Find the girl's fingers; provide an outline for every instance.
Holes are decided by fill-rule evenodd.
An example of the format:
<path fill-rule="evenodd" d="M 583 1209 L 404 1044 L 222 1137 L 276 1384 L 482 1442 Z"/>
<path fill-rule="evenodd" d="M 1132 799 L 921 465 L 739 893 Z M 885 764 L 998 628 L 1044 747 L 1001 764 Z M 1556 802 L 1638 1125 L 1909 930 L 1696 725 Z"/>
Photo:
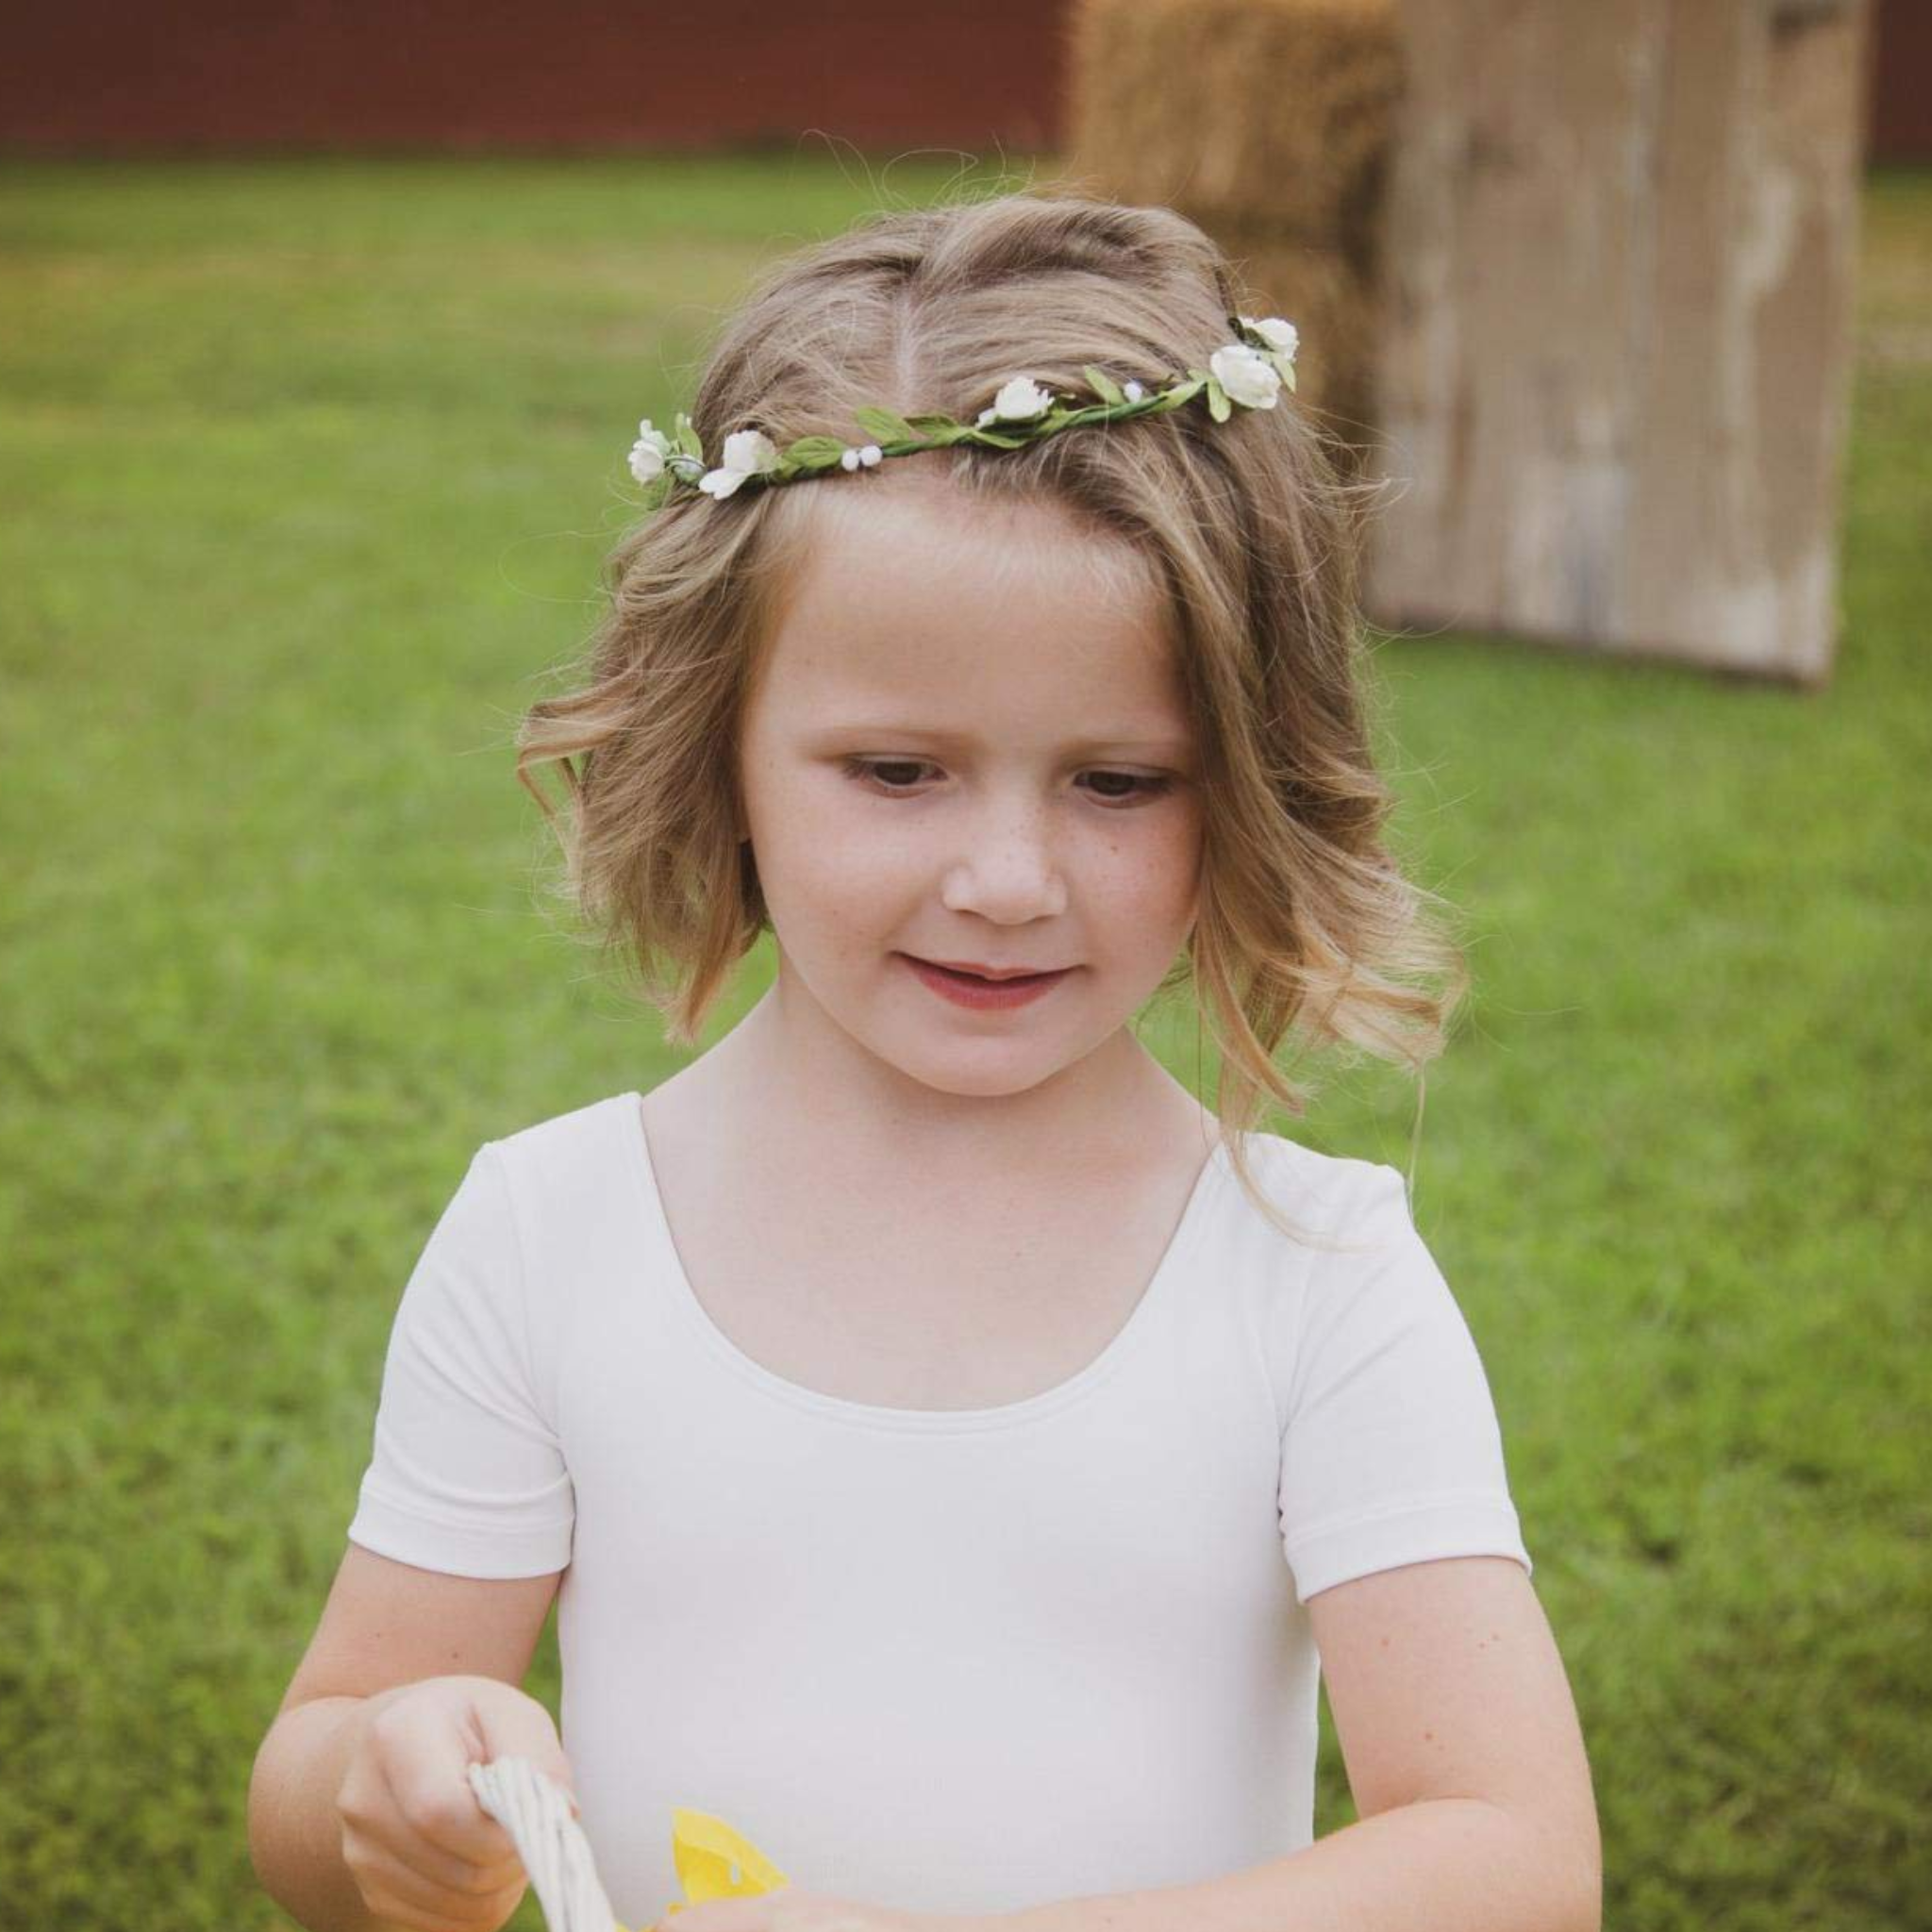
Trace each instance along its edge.
<path fill-rule="evenodd" d="M 414 1902 L 421 1905 L 432 1894 L 441 1899 L 445 1912 L 462 1913 L 466 1901 L 488 1897 L 526 1883 L 520 1858 L 508 1838 L 477 1806 L 478 1820 L 501 1837 L 500 1849 L 483 1841 L 474 1857 L 448 1850 L 448 1835 L 458 1828 L 436 1821 L 437 1805 L 411 1800 L 408 1776 L 392 1777 L 387 1764 L 379 1766 L 386 1797 L 381 1804 L 354 1806 L 343 1812 L 343 1854 L 361 1887 L 382 1882 L 427 1888 Z M 475 1794 L 464 1785 L 461 1795 L 475 1807 Z M 446 1835 L 440 1844 L 432 1831 Z"/>
<path fill-rule="evenodd" d="M 395 1837 L 377 1831 L 365 1830 L 361 1838 L 380 1860 L 384 1874 L 399 1879 L 408 1875 L 448 1903 L 451 1895 L 487 1897 L 527 1883 L 524 1866 L 513 1849 L 501 1860 L 479 1862 L 455 1857 L 418 1835 Z"/>
<path fill-rule="evenodd" d="M 446 1738 L 401 1727 L 387 1742 L 381 1764 L 396 1814 L 424 1847 L 475 1871 L 491 1872 L 517 1858 L 513 1842 L 501 1824 L 483 1809 L 471 1787 L 460 1747 L 453 1752 Z M 410 1845 L 398 1844 L 396 1848 L 415 1863 Z"/>
<path fill-rule="evenodd" d="M 538 1773 L 561 1787 L 570 1798 L 573 1814 L 579 1814 L 573 1770 L 563 1753 L 556 1726 L 548 1711 L 534 1699 L 521 1695 L 511 1700 L 481 1702 L 476 1712 L 484 1762 L 515 1756 L 526 1759 Z"/>
<path fill-rule="evenodd" d="M 477 1932 L 501 1925 L 513 1903 L 503 1894 L 455 1895 L 426 1883 L 404 1868 L 390 1865 L 382 1874 L 362 1887 L 371 1910 L 380 1918 L 420 1928 L 420 1932 Z"/>

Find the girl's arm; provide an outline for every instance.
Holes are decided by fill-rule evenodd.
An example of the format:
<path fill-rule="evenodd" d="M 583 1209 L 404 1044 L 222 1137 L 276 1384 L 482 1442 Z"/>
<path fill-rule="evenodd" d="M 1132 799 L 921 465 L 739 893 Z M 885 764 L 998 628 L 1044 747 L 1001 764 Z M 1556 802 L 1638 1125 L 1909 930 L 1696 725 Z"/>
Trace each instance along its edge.
<path fill-rule="evenodd" d="M 363 1724 L 384 1706 L 413 1686 L 400 1685 L 372 1697 L 330 1696 L 284 1706 L 258 1751 L 249 1790 L 248 1822 L 251 1858 L 261 1886 L 308 1932 L 375 1932 L 381 1922 L 369 1912 L 341 1856 L 341 1824 L 335 1802 Z"/>
<path fill-rule="evenodd" d="M 557 1574 L 504 1579 L 480 1579 L 419 1569 L 351 1544 L 347 1549 L 318 1626 L 257 1755 L 247 1800 L 251 1861 L 264 1889 L 308 1932 L 370 1932 L 389 1923 L 371 1914 L 343 1858 L 343 1820 L 337 1807 L 345 1774 L 369 1724 L 388 1706 L 436 1677 L 486 1679 L 490 1688 L 522 1685 L 559 1581 Z M 541 1761 L 547 1716 L 535 1705 L 527 1753 Z"/>

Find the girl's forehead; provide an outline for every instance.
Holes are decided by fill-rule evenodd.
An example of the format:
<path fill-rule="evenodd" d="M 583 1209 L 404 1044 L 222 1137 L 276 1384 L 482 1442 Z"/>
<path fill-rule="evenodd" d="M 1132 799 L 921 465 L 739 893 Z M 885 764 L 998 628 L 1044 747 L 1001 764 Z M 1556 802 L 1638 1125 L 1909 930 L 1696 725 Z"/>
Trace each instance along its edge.
<path fill-rule="evenodd" d="M 1134 559 L 1077 560 L 1040 521 L 962 518 L 954 534 L 892 514 L 837 520 L 831 541 L 810 547 L 792 594 L 777 620 L 758 685 L 788 724 L 808 730 L 863 726 L 942 731 L 992 743 L 1083 736 L 1148 744 L 1187 742 L 1191 723 L 1164 608 Z"/>
<path fill-rule="evenodd" d="M 1166 686 L 1173 676 L 1172 617 L 1148 561 L 1119 539 L 1096 534 L 1053 505 L 972 498 L 950 487 L 873 491 L 868 478 L 855 483 L 853 495 L 816 513 L 796 531 L 795 562 L 774 625 L 772 668 L 794 684 L 902 684 L 1009 672 L 1041 685 L 1095 680 L 1150 691 Z"/>
<path fill-rule="evenodd" d="M 872 472 L 806 485 L 794 494 L 807 497 L 796 524 L 803 575 L 816 575 L 820 591 L 834 590 L 857 576 L 869 576 L 916 590 L 923 584 L 986 585 L 1008 576 L 1053 577 L 1097 591 L 1151 591 L 1154 579 L 1146 559 L 1124 538 L 1096 529 L 1069 507 L 1047 499 L 970 492 L 914 457 Z"/>

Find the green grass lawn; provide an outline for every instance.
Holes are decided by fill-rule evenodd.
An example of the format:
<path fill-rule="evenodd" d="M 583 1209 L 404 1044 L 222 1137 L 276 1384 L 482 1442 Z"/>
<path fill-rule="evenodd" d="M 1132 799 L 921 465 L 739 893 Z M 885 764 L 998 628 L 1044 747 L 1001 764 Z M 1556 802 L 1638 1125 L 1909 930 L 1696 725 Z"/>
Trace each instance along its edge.
<path fill-rule="evenodd" d="M 0 826 L 8 855 L 0 1049 L 0 1924 L 67 1930 L 286 1926 L 252 1878 L 243 1828 L 249 1766 L 342 1554 L 396 1301 L 414 1257 L 479 1141 L 671 1071 L 677 1057 L 544 907 L 545 833 L 509 770 L 514 722 L 589 633 L 600 558 L 626 517 L 623 456 L 638 419 L 688 402 L 701 337 L 761 258 L 877 205 L 939 197 L 948 171 L 742 159 L 694 163 L 22 167 L 0 174 Z M 1815 694 L 1469 637 L 1390 640 L 1377 652 L 1405 851 L 1470 916 L 1476 1006 L 1428 1085 L 1417 1213 L 1483 1349 L 1540 1592 L 1569 1663 L 1595 1770 L 1615 1932 L 1877 1932 L 1932 1924 L 1932 1562 L 1924 1442 L 1932 1158 L 1932 695 L 1924 647 L 1932 498 L 1932 176 L 1886 175 L 1868 188 L 1837 675 Z M 1412 1091 L 1374 1068 L 1335 1071 L 1298 1133 L 1332 1151 L 1406 1161 Z M 1324 1734 L 1318 1829 L 1354 1817 L 1333 1736 Z M 768 941 L 710 1035 L 725 1030 L 769 980 Z M 556 1706 L 554 1625 L 530 1687 Z M 1150 1030 L 1191 1075 L 1191 1028 Z"/>

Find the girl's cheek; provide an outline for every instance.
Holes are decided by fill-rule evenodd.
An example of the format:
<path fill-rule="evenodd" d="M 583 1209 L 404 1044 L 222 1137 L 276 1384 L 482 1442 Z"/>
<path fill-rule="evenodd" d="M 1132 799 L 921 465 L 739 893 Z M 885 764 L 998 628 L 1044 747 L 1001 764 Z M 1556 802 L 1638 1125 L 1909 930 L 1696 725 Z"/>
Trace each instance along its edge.
<path fill-rule="evenodd" d="M 1154 901 L 1191 896 L 1195 888 L 1201 855 L 1201 834 L 1192 815 L 1163 813 L 1136 836 L 1117 836 L 1108 841 L 1108 862 L 1126 887 Z"/>

